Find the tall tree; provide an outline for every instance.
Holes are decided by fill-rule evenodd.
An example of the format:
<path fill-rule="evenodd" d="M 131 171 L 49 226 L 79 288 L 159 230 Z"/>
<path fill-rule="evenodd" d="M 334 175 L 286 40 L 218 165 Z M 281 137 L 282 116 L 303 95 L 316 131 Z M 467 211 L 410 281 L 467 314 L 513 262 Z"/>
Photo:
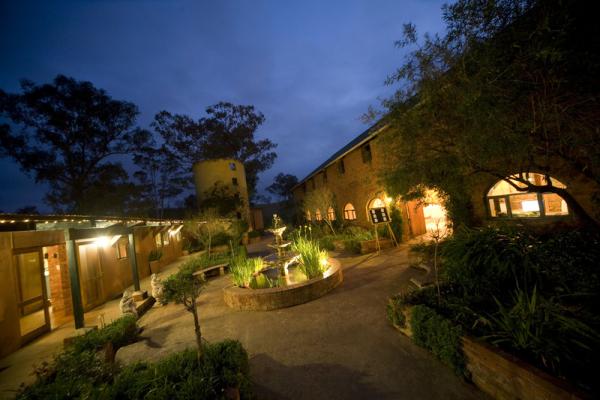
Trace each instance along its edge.
<path fill-rule="evenodd" d="M 6 124 L 0 131 L 0 154 L 15 160 L 25 172 L 32 174 L 36 181 L 49 183 L 50 190 L 44 199 L 55 211 L 80 213 L 103 212 L 121 212 L 131 189 L 127 173 L 116 156 L 130 153 L 148 140 L 148 133 L 135 127 L 135 123 L 138 112 L 137 107 L 131 103 L 112 99 L 104 90 L 96 88 L 92 83 L 58 75 L 51 83 L 38 85 L 26 80 L 21 82 L 22 94 L 10 94 L 0 91 L 0 116 L 10 119 L 19 130 L 14 133 Z"/>
<path fill-rule="evenodd" d="M 274 150 L 276 145 L 268 139 L 259 140 L 255 136 L 257 129 L 264 123 L 265 117 L 252 106 L 235 105 L 227 102 L 222 102 L 206 108 L 206 116 L 197 121 L 185 115 L 172 114 L 164 111 L 157 114 L 153 123 L 153 127 L 164 139 L 167 146 L 179 155 L 188 165 L 190 170 L 193 163 L 202 160 L 220 158 L 232 158 L 240 161 L 244 164 L 248 189 L 252 198 L 256 193 L 256 187 L 259 173 L 271 167 L 276 157 Z"/>
<path fill-rule="evenodd" d="M 382 176 L 391 192 L 406 195 L 417 194 L 424 185 L 436 188 L 447 195 L 448 205 L 455 217 L 469 207 L 469 185 L 484 176 L 502 179 L 524 191 L 556 193 L 565 199 L 571 209 L 585 221 L 590 221 L 589 215 L 567 189 L 556 187 L 549 178 L 541 185 L 528 181 L 526 172 L 538 172 L 549 176 L 566 177 L 577 176 L 587 181 L 591 189 L 600 194 L 600 155 L 598 77 L 600 73 L 600 31 L 585 5 L 576 1 L 497 0 L 493 1 L 460 0 L 444 8 L 445 34 L 419 37 L 413 25 L 406 25 L 403 39 L 397 45 L 409 48 L 404 64 L 388 79 L 388 83 L 398 85 L 396 94 L 384 103 L 387 109 L 386 120 L 392 127 L 384 137 L 388 151 Z"/>
<path fill-rule="evenodd" d="M 140 169 L 134 172 L 140 192 L 141 208 L 146 210 L 156 218 L 164 218 L 164 210 L 170 206 L 170 200 L 174 199 L 178 196 L 188 187 L 191 180 L 190 174 L 182 168 L 182 164 L 175 154 L 168 148 L 164 145 L 158 146 L 152 140 L 152 143 L 139 149 L 134 156 L 134 160 L 136 164 Z"/>
<path fill-rule="evenodd" d="M 280 173 L 276 175 L 272 184 L 266 188 L 267 191 L 279 197 L 280 199 L 289 200 L 292 198 L 292 194 L 291 189 L 298 183 L 298 179 L 295 175 Z"/>

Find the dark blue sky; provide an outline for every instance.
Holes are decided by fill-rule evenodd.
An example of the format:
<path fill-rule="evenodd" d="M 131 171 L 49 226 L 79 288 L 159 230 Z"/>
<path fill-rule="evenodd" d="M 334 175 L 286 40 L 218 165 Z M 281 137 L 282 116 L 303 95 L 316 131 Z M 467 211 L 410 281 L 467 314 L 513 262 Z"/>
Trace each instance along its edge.
<path fill-rule="evenodd" d="M 267 137 L 277 143 L 278 158 L 272 169 L 261 175 L 259 185 L 262 190 L 270 184 L 274 175 L 280 172 L 291 173 L 301 178 L 336 150 L 367 127 L 359 119 L 370 105 L 378 105 L 379 99 L 390 94 L 392 89 L 383 85 L 384 79 L 402 62 L 402 52 L 392 45 L 401 35 L 402 23 L 413 21 L 420 31 L 437 32 L 442 29 L 441 1 L 324 1 L 169 1 L 17 1 L 0 1 L 0 88 L 10 92 L 18 91 L 20 78 L 27 78 L 39 83 L 47 82 L 60 73 L 82 80 L 89 80 L 115 98 L 135 102 L 140 110 L 139 124 L 146 127 L 155 113 L 164 110 L 200 117 L 205 107 L 222 100 L 242 104 L 254 104 L 268 119 L 258 132 L 258 137 Z M 0 210 L 7 212 L 25 205 L 43 206 L 44 186 L 37 185 L 8 159 L 0 159 Z"/>

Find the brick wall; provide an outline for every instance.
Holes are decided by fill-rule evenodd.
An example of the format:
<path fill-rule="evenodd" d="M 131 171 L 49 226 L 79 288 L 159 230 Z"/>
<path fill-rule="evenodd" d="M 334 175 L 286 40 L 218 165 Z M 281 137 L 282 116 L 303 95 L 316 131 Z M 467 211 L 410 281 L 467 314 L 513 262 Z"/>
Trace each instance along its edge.
<path fill-rule="evenodd" d="M 52 304 L 52 315 L 55 320 L 56 324 L 59 324 L 73 314 L 72 302 L 66 248 L 64 244 L 45 247 L 48 257 L 48 265 L 50 289 L 50 296 Z"/>

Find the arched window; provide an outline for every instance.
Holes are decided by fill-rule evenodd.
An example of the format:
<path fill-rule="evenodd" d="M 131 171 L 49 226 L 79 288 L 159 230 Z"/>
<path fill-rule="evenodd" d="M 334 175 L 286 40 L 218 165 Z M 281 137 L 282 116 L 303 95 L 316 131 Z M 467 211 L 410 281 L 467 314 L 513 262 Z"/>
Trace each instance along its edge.
<path fill-rule="evenodd" d="M 531 217 L 556 216 L 568 215 L 569 211 L 565 200 L 555 193 L 539 193 L 524 191 L 520 191 L 516 188 L 526 188 L 525 184 L 509 178 L 511 184 L 505 180 L 498 181 L 487 193 L 487 198 L 490 216 L 495 218 L 508 217 L 522 218 Z M 528 181 L 535 185 L 542 186 L 548 184 L 544 175 L 536 173 L 529 173 L 524 175 Z M 563 189 L 567 188 L 564 184 L 554 178 L 550 178 L 552 186 Z"/>
<path fill-rule="evenodd" d="M 356 212 L 354 207 L 351 203 L 347 203 L 344 208 L 344 219 L 349 220 L 356 220 Z"/>
<path fill-rule="evenodd" d="M 315 212 L 315 217 L 316 221 L 321 221 L 322 219 L 322 217 L 320 209 L 317 209 Z"/>
<path fill-rule="evenodd" d="M 311 213 L 308 209 L 306 212 L 306 220 L 310 222 L 312 221 L 311 214 Z"/>
<path fill-rule="evenodd" d="M 379 198 L 374 198 L 376 199 L 371 200 L 368 207 L 369 209 L 376 208 L 381 208 L 385 207 L 385 204 L 383 200 Z"/>
<path fill-rule="evenodd" d="M 333 208 L 334 207 L 329 207 L 327 211 L 327 219 L 330 221 L 334 221 L 336 218 L 335 212 Z"/>

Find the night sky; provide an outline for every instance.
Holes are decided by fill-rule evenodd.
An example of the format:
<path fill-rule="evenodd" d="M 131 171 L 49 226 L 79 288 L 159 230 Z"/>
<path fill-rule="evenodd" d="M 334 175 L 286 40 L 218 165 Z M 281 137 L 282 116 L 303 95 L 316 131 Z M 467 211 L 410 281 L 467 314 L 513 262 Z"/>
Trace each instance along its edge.
<path fill-rule="evenodd" d="M 0 1 L 0 88 L 9 92 L 19 91 L 19 79 L 26 78 L 39 83 L 50 82 L 58 73 L 90 81 L 116 99 L 127 100 L 137 104 L 140 110 L 139 125 L 147 126 L 156 112 L 163 110 L 201 117 L 206 106 L 222 101 L 253 105 L 266 115 L 266 122 L 258 131 L 258 137 L 267 137 L 278 144 L 278 158 L 272 169 L 260 175 L 259 189 L 264 190 L 278 172 L 290 173 L 302 178 L 341 146 L 368 127 L 359 118 L 370 105 L 379 106 L 379 99 L 390 95 L 392 88 L 384 86 L 384 80 L 402 61 L 402 51 L 394 48 L 394 41 L 401 37 L 402 23 L 413 21 L 420 31 L 439 32 L 442 28 L 440 1 L 324 1 L 124 1 Z M 42 201 L 46 188 L 26 175 L 9 159 L 0 159 L 0 211 L 9 212 L 26 205 L 37 205 L 40 210 L 49 211 Z"/>

